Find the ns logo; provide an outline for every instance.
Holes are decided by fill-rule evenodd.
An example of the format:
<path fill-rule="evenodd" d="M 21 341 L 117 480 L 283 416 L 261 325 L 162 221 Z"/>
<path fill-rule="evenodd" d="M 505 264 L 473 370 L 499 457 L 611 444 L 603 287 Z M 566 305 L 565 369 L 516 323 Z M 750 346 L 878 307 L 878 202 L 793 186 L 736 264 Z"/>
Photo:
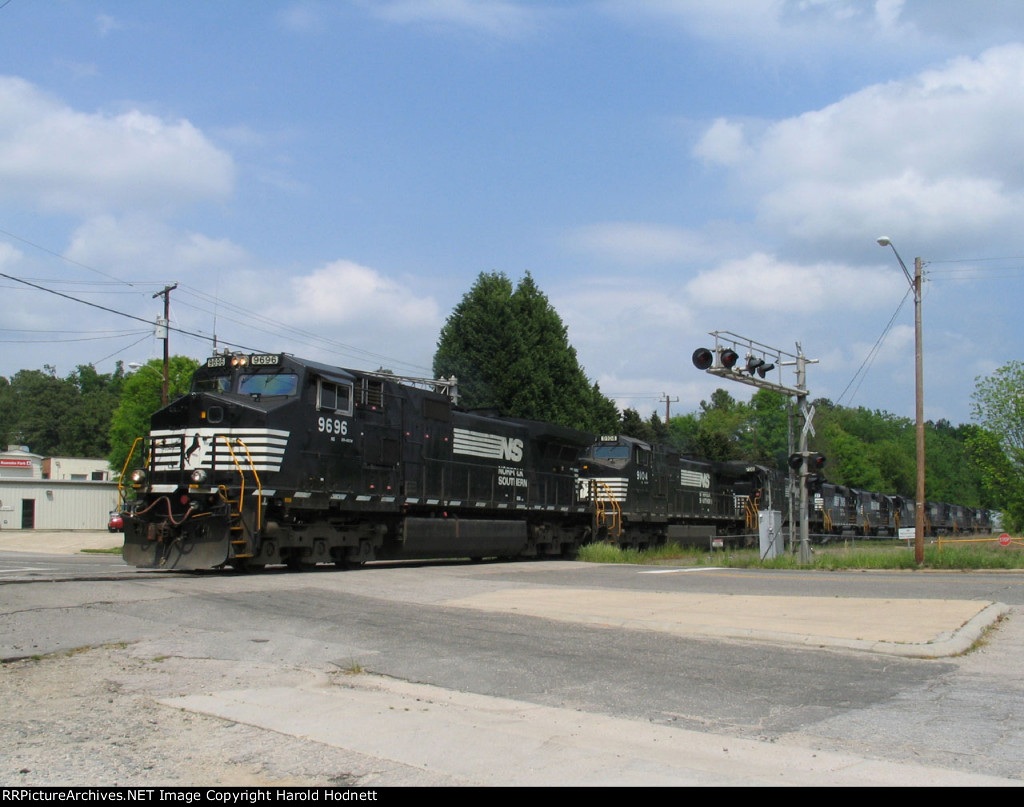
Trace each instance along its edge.
<path fill-rule="evenodd" d="M 523 440 L 516 438 L 511 438 L 501 437 L 500 442 L 501 459 L 517 462 L 522 461 L 523 451 Z"/>

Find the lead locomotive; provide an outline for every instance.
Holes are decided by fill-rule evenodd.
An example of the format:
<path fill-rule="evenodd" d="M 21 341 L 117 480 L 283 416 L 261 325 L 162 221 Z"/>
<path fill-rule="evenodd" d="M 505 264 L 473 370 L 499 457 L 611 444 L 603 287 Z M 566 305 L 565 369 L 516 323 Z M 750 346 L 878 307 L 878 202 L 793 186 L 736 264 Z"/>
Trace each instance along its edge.
<path fill-rule="evenodd" d="M 125 519 L 124 560 L 137 567 L 195 569 L 225 566 L 248 570 L 282 562 L 296 569 L 325 561 L 347 566 L 375 559 L 571 555 L 591 534 L 590 506 L 578 497 L 576 459 L 592 438 L 585 433 L 549 424 L 469 413 L 456 407 L 454 381 L 428 381 L 340 369 L 280 354 L 226 355 L 212 356 L 194 375 L 191 392 L 153 415 L 140 466 L 129 477 L 138 497 Z"/>

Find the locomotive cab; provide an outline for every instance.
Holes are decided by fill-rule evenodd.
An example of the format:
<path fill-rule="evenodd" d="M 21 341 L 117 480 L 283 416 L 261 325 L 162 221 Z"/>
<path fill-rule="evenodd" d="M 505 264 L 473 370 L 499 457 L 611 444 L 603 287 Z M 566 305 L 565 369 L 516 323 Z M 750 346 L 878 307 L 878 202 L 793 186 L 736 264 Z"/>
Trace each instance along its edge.
<path fill-rule="evenodd" d="M 249 356 L 214 355 L 194 374 L 191 391 L 154 414 L 140 465 L 131 473 L 131 485 L 139 496 L 125 524 L 124 559 L 135 566 L 163 568 L 202 568 L 218 566 L 251 555 L 252 537 L 261 526 L 264 497 L 262 479 L 279 471 L 287 443 L 288 430 L 269 428 L 270 420 L 281 420 L 281 410 L 298 405 L 303 373 L 282 354 L 257 354 Z"/>

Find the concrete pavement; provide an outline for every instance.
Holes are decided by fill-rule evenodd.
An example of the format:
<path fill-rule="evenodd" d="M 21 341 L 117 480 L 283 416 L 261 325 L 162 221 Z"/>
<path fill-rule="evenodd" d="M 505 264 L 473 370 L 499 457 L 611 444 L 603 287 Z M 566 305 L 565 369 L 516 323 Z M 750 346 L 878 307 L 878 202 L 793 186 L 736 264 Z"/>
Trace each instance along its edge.
<path fill-rule="evenodd" d="M 38 530 L 0 530 L 0 551 L 52 554 L 73 554 L 86 550 L 106 550 L 121 546 L 123 542 L 123 534 L 104 531 L 60 531 Z"/>

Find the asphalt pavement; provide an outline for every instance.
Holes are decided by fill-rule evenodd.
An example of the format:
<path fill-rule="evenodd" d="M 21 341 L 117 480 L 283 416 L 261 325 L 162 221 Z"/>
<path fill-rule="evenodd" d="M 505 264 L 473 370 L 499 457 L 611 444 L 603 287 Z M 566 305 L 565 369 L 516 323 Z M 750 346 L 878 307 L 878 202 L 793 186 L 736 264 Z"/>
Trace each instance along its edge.
<path fill-rule="evenodd" d="M 614 786 L 633 785 L 1019 786 L 1020 776 L 997 766 L 988 772 L 965 770 L 965 764 L 920 764 L 915 757 L 886 759 L 870 742 L 828 745 L 829 725 L 812 724 L 790 741 L 703 731 L 570 704 L 546 704 L 505 691 L 495 694 L 382 674 L 328 676 L 313 663 L 308 667 L 317 677 L 303 685 L 265 680 L 266 664 L 254 679 L 233 681 L 219 674 L 200 685 L 166 689 L 167 661 L 159 662 L 160 702 L 174 710 L 156 715 L 201 714 L 261 730 L 276 750 L 284 737 L 300 742 L 304 760 L 330 749 L 352 756 L 351 767 L 366 766 L 361 783 Z M 825 647 L 918 658 L 943 658 L 966 651 L 1010 607 L 984 599 L 719 594 L 657 585 L 634 589 L 599 585 L 600 566 L 556 562 L 542 567 L 562 584 L 467 585 L 428 600 L 433 606 L 681 636 L 758 642 L 809 648 Z M 174 660 L 193 683 L 210 664 L 251 666 L 253 647 L 275 649 L 267 635 L 193 628 L 174 629 L 124 649 L 107 648 L 112 671 L 126 663 L 116 654 Z M 0 531 L 0 583 L 17 581 L 19 566 L 61 565 L 56 556 L 119 547 L 122 536 L 105 532 Z M 11 618 L 21 631 L 49 617 L 51 607 L 68 607 L 78 588 L 24 588 L 25 605 Z M 128 597 L 143 610 L 149 596 L 187 597 L 197 586 L 238 592 L 239 581 L 214 575 L 152 591 L 131 586 Z M 329 602 L 330 596 L 314 591 L 304 600 L 301 593 L 321 576 L 251 576 L 244 578 L 245 586 L 291 590 L 303 605 Z M 884 716 L 849 704 L 832 719 L 870 721 L 869 739 L 881 734 L 877 746 L 902 748 Z M 376 596 L 374 574 L 323 578 L 327 589 L 333 579 L 356 599 Z M 967 758 L 989 740 L 989 728 L 953 717 L 955 737 L 965 734 Z M 296 667 L 299 649 L 326 648 L 332 659 L 346 659 L 327 638 L 311 644 L 304 632 L 294 647 L 283 642 L 287 670 Z M 963 692 L 943 690 L 935 672 L 932 679 L 941 690 L 936 721 L 960 696 L 973 711 L 977 692 L 955 677 Z M 111 580 L 143 574 L 122 565 L 116 555 L 97 572 L 71 580 Z M 1007 650 L 990 662 L 1003 668 L 1024 641 L 1011 619 L 1011 637 L 1002 636 Z M 886 704 L 898 729 L 917 727 L 917 712 L 901 712 L 898 698 Z M 1001 753 L 1012 753 L 1020 730 L 997 722 Z M 89 625 L 121 624 L 121 611 L 88 613 Z M 643 567 L 643 575 L 698 573 L 702 570 Z M 937 729 L 926 713 L 920 720 L 930 738 Z M 999 689 L 1008 710 L 1020 700 Z M 106 688 L 98 708 L 113 702 Z M 848 721 L 835 730 L 845 738 Z M 345 633 L 338 642 L 358 641 Z M 985 688 L 983 704 L 992 703 Z M 204 646 L 216 642 L 215 654 Z"/>
<path fill-rule="evenodd" d="M 816 598 L 760 595 L 732 595 L 637 592 L 563 588 L 546 591 L 506 591 L 474 596 L 449 604 L 481 610 L 522 614 L 563 621 L 658 631 L 684 636 L 752 640 L 812 647 L 834 647 L 907 657 L 940 658 L 961 654 L 980 638 L 986 629 L 1011 610 L 1006 604 L 982 600 L 890 598 Z M 100 531 L 60 532 L 55 531 L 1 531 L 0 553 L 76 554 L 85 550 L 103 550 L 121 546 L 121 534 Z M 814 607 L 813 599 L 821 599 L 820 607 Z"/>

